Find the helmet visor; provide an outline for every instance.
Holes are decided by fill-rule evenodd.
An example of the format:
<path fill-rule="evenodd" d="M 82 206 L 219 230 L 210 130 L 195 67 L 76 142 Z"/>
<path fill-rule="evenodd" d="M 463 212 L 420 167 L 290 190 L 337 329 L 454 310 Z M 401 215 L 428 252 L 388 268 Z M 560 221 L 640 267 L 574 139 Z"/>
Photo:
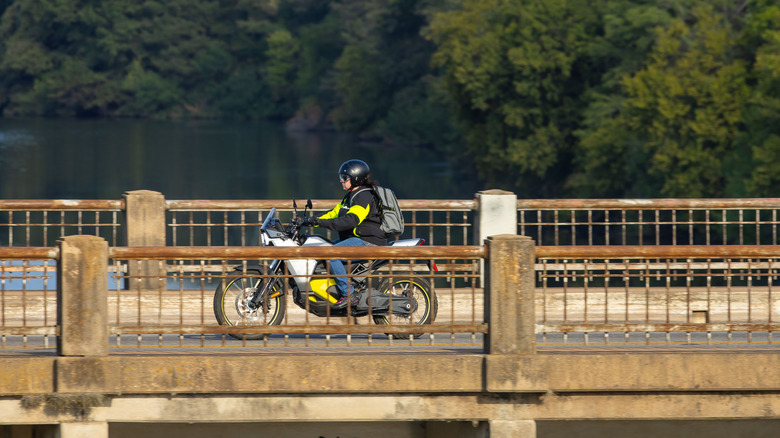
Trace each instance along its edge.
<path fill-rule="evenodd" d="M 339 181 L 341 182 L 345 182 L 349 180 L 350 180 L 350 175 L 346 174 L 340 174 L 339 177 Z"/>

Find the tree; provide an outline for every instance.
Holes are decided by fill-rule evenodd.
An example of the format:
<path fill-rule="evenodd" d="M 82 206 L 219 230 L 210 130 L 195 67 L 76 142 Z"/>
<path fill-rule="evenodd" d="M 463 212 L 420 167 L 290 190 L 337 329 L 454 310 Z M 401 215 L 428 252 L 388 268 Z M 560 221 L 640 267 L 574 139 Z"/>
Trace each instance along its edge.
<path fill-rule="evenodd" d="M 755 83 L 745 113 L 745 131 L 739 139 L 742 149 L 752 151 L 752 160 L 748 163 L 750 173 L 745 184 L 749 193 L 755 196 L 777 196 L 780 183 L 780 6 L 771 1 L 757 1 L 746 26 L 744 41 L 749 53 L 754 53 L 751 75 Z"/>
<path fill-rule="evenodd" d="M 186 0 L 127 2 L 116 0 L 97 2 L 82 0 L 62 0 L 55 2 L 34 0 L 15 2 L 6 8 L 0 23 L 0 86 L 4 91 L 0 96 L 0 107 L 5 114 L 42 115 L 59 115 L 181 116 L 212 117 L 220 114 L 226 90 L 237 89 L 236 82 L 245 85 L 250 75 L 256 81 L 260 74 L 257 64 L 263 61 L 268 18 L 274 11 L 271 0 L 260 2 L 240 1 Z M 241 92 L 257 91 L 256 87 L 242 87 Z"/>
<path fill-rule="evenodd" d="M 443 79 L 456 104 L 466 130 L 467 147 L 482 175 L 497 183 L 521 190 L 551 194 L 558 192 L 570 165 L 574 131 L 578 125 L 585 90 L 590 86 L 588 43 L 591 38 L 589 29 L 596 24 L 597 15 L 594 10 L 598 2 L 555 0 L 548 1 L 466 0 L 460 10 L 437 14 L 432 21 L 430 37 L 438 45 L 432 61 L 442 70 Z"/>
<path fill-rule="evenodd" d="M 657 28 L 657 36 L 642 69 L 633 74 L 625 74 L 620 82 L 624 97 L 611 117 L 601 121 L 601 125 L 583 137 L 580 152 L 581 174 L 578 181 L 600 192 L 613 191 L 621 186 L 629 187 L 628 193 L 640 191 L 633 185 L 638 181 L 657 185 L 648 191 L 666 196 L 688 197 L 717 196 L 723 193 L 729 184 L 729 177 L 740 178 L 729 173 L 732 161 L 743 153 L 736 142 L 743 119 L 743 110 L 751 90 L 746 81 L 747 64 L 737 56 L 739 51 L 735 44 L 737 31 L 725 14 L 717 13 L 712 6 L 701 6 L 671 21 L 667 28 Z M 649 178 L 640 179 L 645 173 Z"/>
<path fill-rule="evenodd" d="M 336 95 L 333 117 L 337 127 L 344 131 L 361 133 L 372 137 L 417 144 L 432 144 L 452 130 L 447 106 L 443 105 L 430 85 L 433 81 L 429 61 L 434 49 L 432 43 L 422 37 L 430 11 L 436 10 L 439 2 L 426 2 L 415 0 L 342 0 L 334 3 L 334 11 L 341 24 L 345 46 L 334 65 L 333 86 Z M 436 119 L 435 127 L 431 122 Z"/>
<path fill-rule="evenodd" d="M 639 140 L 631 141 L 631 132 L 616 115 L 620 114 L 626 99 L 622 82 L 625 77 L 633 75 L 642 69 L 657 37 L 656 29 L 669 27 L 674 12 L 652 0 L 639 1 L 631 0 L 614 0 L 606 3 L 600 16 L 600 25 L 594 28 L 594 37 L 588 48 L 591 58 L 591 67 L 588 74 L 599 78 L 584 94 L 586 104 L 583 109 L 581 123 L 576 131 L 576 135 L 573 171 L 567 176 L 566 193 L 582 196 L 642 197 L 656 194 L 657 179 L 646 172 L 647 157 Z"/>

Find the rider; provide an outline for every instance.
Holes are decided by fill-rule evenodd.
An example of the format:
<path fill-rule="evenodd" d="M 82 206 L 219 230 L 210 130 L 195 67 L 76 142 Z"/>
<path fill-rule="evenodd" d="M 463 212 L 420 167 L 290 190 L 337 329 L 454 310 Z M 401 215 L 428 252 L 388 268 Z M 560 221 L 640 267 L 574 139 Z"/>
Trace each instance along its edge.
<path fill-rule="evenodd" d="M 363 160 L 351 159 L 342 164 L 338 173 L 343 190 L 347 191 L 345 198 L 330 211 L 318 217 L 310 217 L 305 219 L 304 224 L 324 227 L 339 233 L 339 239 L 334 246 L 383 246 L 387 244 L 386 234 L 380 229 L 381 219 L 379 208 L 373 189 L 377 182 L 370 179 L 370 168 Z M 330 260 L 330 271 L 334 276 L 341 298 L 333 307 L 345 307 L 351 296 L 351 305 L 356 305 L 359 298 L 359 294 L 354 294 L 346 276 L 346 271 L 343 260 Z"/>

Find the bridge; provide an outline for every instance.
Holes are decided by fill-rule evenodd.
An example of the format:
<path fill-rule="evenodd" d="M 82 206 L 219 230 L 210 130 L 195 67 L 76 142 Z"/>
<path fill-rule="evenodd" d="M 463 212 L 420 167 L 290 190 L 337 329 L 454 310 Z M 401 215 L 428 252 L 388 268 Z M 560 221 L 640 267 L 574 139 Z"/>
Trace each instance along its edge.
<path fill-rule="evenodd" d="M 780 329 L 780 297 L 775 286 L 780 255 L 777 236 L 779 200 L 518 200 L 509 192 L 487 191 L 468 201 L 402 201 L 410 235 L 425 237 L 432 245 L 410 248 L 358 248 L 355 256 L 392 260 L 389 271 L 378 273 L 376 281 L 413 274 L 434 283 L 439 302 L 437 322 L 426 326 L 374 325 L 366 318 L 318 318 L 292 306 L 280 326 L 218 326 L 212 312 L 213 290 L 231 274 L 233 266 L 289 258 L 336 258 L 342 255 L 332 248 L 260 248 L 256 229 L 271 206 L 282 207 L 289 218 L 290 201 L 166 201 L 161 193 L 129 192 L 119 201 L 0 201 L 0 278 L 0 437 L 103 437 L 229 434 L 233 436 L 518 437 L 598 436 L 618 431 L 625 436 L 653 436 L 674 426 L 677 436 L 774 436 L 780 425 L 780 357 L 775 333 Z M 315 208 L 326 209 L 332 201 L 315 201 Z M 440 271 L 426 270 L 428 261 L 436 262 Z"/>

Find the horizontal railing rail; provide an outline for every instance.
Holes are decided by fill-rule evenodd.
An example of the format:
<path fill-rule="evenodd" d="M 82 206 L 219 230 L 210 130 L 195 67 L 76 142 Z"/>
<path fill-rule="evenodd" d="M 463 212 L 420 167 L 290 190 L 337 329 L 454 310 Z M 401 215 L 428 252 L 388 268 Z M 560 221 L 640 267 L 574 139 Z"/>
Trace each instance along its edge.
<path fill-rule="evenodd" d="M 345 247 L 326 246 L 318 247 L 277 247 L 267 246 L 265 247 L 117 247 L 109 249 L 109 255 L 114 258 L 123 259 L 152 260 L 179 259 L 196 259 L 225 260 L 248 259 L 266 260 L 281 259 L 285 260 L 307 258 L 305 259 L 341 258 L 345 256 Z M 398 247 L 377 247 L 350 247 L 348 251 L 351 259 L 379 259 L 400 260 L 413 259 L 450 259 L 484 258 L 486 254 L 485 246 L 436 246 Z"/>
<path fill-rule="evenodd" d="M 566 210 L 570 209 L 585 210 L 591 209 L 612 210 L 716 210 L 775 209 L 780 208 L 780 198 L 655 198 L 651 199 L 521 199 L 517 201 L 518 209 L 529 210 Z"/>
<path fill-rule="evenodd" d="M 711 245 L 707 246 L 575 246 L 536 246 L 536 257 L 542 259 L 589 258 L 653 259 L 668 258 L 740 258 L 773 257 L 780 256 L 780 245 Z"/>

